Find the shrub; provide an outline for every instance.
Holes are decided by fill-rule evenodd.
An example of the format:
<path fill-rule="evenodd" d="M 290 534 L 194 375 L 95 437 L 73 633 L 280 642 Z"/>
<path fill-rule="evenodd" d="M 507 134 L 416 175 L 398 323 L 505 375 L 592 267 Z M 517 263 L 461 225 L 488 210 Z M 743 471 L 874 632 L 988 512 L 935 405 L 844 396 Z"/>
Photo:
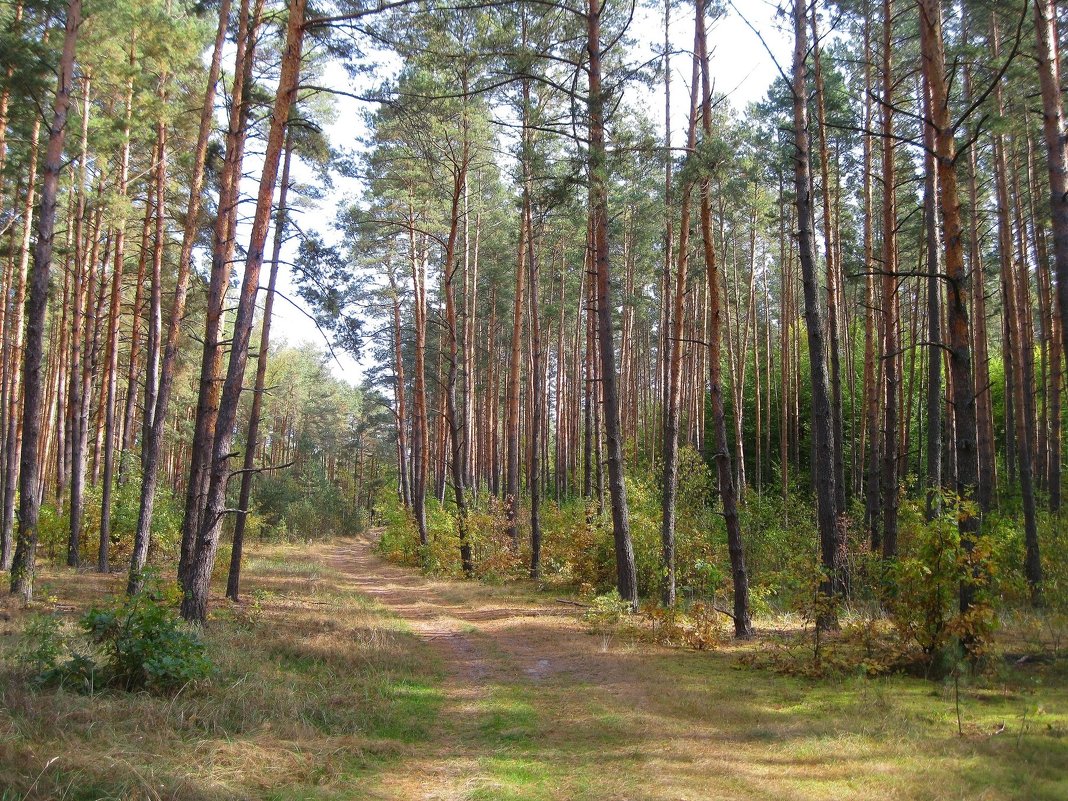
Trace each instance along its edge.
<path fill-rule="evenodd" d="M 507 522 L 504 505 L 497 498 L 489 497 L 481 507 L 469 511 L 467 521 L 468 535 L 471 541 L 476 576 L 485 580 L 496 581 L 512 576 L 525 574 L 529 567 L 529 558 L 524 558 L 525 554 L 514 550 L 507 534 Z"/>
<path fill-rule="evenodd" d="M 946 676 L 959 661 L 962 647 L 972 659 L 982 656 L 989 645 L 995 622 L 989 593 L 998 569 L 994 557 L 996 540 L 985 534 L 969 549 L 962 544 L 957 523 L 959 514 L 974 512 L 956 498 L 946 497 L 946 514 L 926 523 L 916 514 L 902 514 L 902 530 L 910 550 L 885 567 L 884 598 L 890 618 L 904 643 L 918 649 L 921 662 L 928 672 Z M 961 585 L 971 585 L 976 591 L 975 602 L 965 614 L 960 611 L 959 601 Z"/>
<path fill-rule="evenodd" d="M 724 622 L 725 616 L 716 609 L 714 605 L 698 601 L 691 605 L 687 612 L 677 607 L 667 608 L 650 604 L 643 609 L 644 616 L 650 625 L 652 640 L 660 645 L 685 647 L 697 650 L 711 650 L 718 647 L 728 635 Z"/>
<path fill-rule="evenodd" d="M 23 633 L 26 643 L 22 661 L 33 672 L 35 681 L 41 685 L 62 686 L 84 692 L 94 692 L 98 687 L 111 686 L 130 691 L 142 689 L 157 693 L 173 692 L 185 685 L 208 677 L 213 669 L 202 641 L 180 618 L 177 611 L 178 591 L 162 591 L 159 581 L 150 581 L 147 589 L 135 596 L 119 598 L 104 607 L 90 609 L 78 622 L 86 639 L 81 643 L 62 637 L 60 620 L 51 614 L 32 618 Z"/>
<path fill-rule="evenodd" d="M 160 591 L 157 581 L 155 586 L 104 607 L 91 609 L 81 620 L 81 625 L 103 657 L 102 669 L 109 683 L 127 690 L 147 689 L 156 693 L 176 690 L 188 683 L 206 678 L 212 670 L 203 642 L 180 618 L 177 611 L 178 591 Z"/>
<path fill-rule="evenodd" d="M 600 633 L 609 633 L 630 616 L 631 612 L 631 604 L 621 597 L 616 589 L 611 592 L 595 596 L 584 615 L 584 620 L 592 632 Z"/>
<path fill-rule="evenodd" d="M 36 674 L 42 674 L 54 667 L 65 650 L 66 646 L 61 630 L 62 620 L 54 614 L 34 614 L 28 621 L 23 631 L 22 643 L 18 653 L 19 662 Z"/>

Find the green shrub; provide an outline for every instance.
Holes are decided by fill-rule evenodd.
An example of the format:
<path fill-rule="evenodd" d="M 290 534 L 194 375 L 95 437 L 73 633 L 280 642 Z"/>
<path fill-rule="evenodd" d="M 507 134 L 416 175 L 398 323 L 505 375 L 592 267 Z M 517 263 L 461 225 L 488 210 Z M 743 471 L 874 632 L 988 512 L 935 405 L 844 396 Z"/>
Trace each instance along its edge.
<path fill-rule="evenodd" d="M 383 524 L 383 530 L 376 547 L 379 553 L 392 561 L 412 565 L 419 565 L 418 535 L 416 531 L 415 522 L 410 510 L 405 508 L 397 499 L 395 493 L 388 493 L 380 498 L 376 506 Z"/>
<path fill-rule="evenodd" d="M 989 595 L 998 571 L 994 555 L 997 540 L 983 533 L 969 550 L 961 541 L 957 522 L 959 514 L 975 512 L 953 497 L 946 497 L 945 515 L 926 523 L 910 503 L 902 506 L 902 544 L 909 547 L 899 558 L 885 565 L 884 602 L 892 621 L 904 643 L 917 649 L 920 661 L 929 672 L 945 676 L 958 664 L 963 648 L 973 659 L 982 656 L 989 645 L 995 622 Z M 961 613 L 959 598 L 962 585 L 971 585 L 975 591 L 975 602 L 966 613 Z"/>
<path fill-rule="evenodd" d="M 159 580 L 150 580 L 146 589 L 136 596 L 117 598 L 105 606 L 91 609 L 80 618 L 79 625 L 85 637 L 80 641 L 62 635 L 60 619 L 53 615 L 38 615 L 31 619 L 23 633 L 25 644 L 20 660 L 32 673 L 36 684 L 58 686 L 90 693 L 101 687 L 116 687 L 127 691 L 144 690 L 156 693 L 168 693 L 209 676 L 213 669 L 202 641 L 181 619 L 177 612 L 178 591 L 163 590 Z"/>
<path fill-rule="evenodd" d="M 180 596 L 177 590 L 161 591 L 156 581 L 138 595 L 125 597 L 107 606 L 89 610 L 81 620 L 81 625 L 100 652 L 103 660 L 101 667 L 108 683 L 129 690 L 146 689 L 155 692 L 169 692 L 210 675 L 212 666 L 201 640 L 178 615 L 177 601 Z"/>
<path fill-rule="evenodd" d="M 611 592 L 595 596 L 592 600 L 590 606 L 584 614 L 584 620 L 591 631 L 601 633 L 612 632 L 620 623 L 629 618 L 632 611 L 630 603 L 621 597 L 616 589 Z"/>
<path fill-rule="evenodd" d="M 21 645 L 18 651 L 18 661 L 35 674 L 40 675 L 53 668 L 66 649 L 66 644 L 61 632 L 62 620 L 54 614 L 36 614 L 30 617 L 23 631 Z"/>

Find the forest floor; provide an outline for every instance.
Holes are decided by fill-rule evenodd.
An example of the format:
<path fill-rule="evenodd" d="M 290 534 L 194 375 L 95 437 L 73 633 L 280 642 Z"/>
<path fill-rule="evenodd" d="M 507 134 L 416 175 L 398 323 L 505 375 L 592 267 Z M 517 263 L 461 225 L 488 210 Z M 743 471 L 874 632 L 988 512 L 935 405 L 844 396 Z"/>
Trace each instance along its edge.
<path fill-rule="evenodd" d="M 370 534 L 318 544 L 255 547 L 248 556 L 245 603 L 233 606 L 219 598 L 206 635 L 219 672 L 213 681 L 170 698 L 109 692 L 90 697 L 30 687 L 8 660 L 0 666 L 0 800 L 59 799 L 433 799 L 442 801 L 712 799 L 799 801 L 811 799 L 1068 799 L 1068 677 L 1063 665 L 970 685 L 960 693 L 964 736 L 958 736 L 953 686 L 904 677 L 807 680 L 744 667 L 739 659 L 760 642 L 697 653 L 587 631 L 579 609 L 525 581 L 500 585 L 430 579 L 378 557 Z M 41 587 L 51 606 L 71 616 L 117 586 L 118 577 L 47 571 Z M 0 609 L 0 635 L 14 634 L 26 612 Z M 18 637 L 0 637 L 0 657 L 13 655 Z"/>

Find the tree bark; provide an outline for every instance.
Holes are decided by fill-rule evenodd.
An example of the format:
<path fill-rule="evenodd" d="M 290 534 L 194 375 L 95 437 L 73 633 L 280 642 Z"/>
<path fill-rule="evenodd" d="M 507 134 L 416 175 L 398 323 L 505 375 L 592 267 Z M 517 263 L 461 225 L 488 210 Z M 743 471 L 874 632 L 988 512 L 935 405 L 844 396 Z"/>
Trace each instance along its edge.
<path fill-rule="evenodd" d="M 38 442 L 41 424 L 41 373 L 57 199 L 71 89 L 76 43 L 81 14 L 81 0 L 70 0 L 67 8 L 63 46 L 59 64 L 57 89 L 53 106 L 43 172 L 40 203 L 26 316 L 26 337 L 23 358 L 23 443 L 20 458 L 19 489 L 19 512 L 16 544 L 11 573 L 11 592 L 22 596 L 27 604 L 32 598 L 40 503 L 38 492 L 39 454 Z"/>
<path fill-rule="evenodd" d="M 927 489 L 925 511 L 928 522 L 941 514 L 942 462 L 942 376 L 941 329 L 941 297 L 938 222 L 936 206 L 937 200 L 937 177 L 934 159 L 934 133 L 931 126 L 924 124 L 925 166 L 924 197 L 925 242 L 927 262 L 927 382 L 926 415 L 927 419 L 925 484 Z M 930 119 L 930 88 L 924 83 L 923 116 Z"/>
<path fill-rule="evenodd" d="M 836 511 L 836 500 L 830 392 L 827 376 L 822 325 L 820 320 L 814 239 L 812 226 L 811 153 L 808 125 L 807 92 L 807 0 L 794 0 L 794 46 L 792 91 L 793 97 L 795 202 L 797 211 L 798 249 L 802 275 L 812 391 L 812 426 L 815 461 L 813 465 L 817 504 L 817 518 L 824 577 L 820 586 L 821 593 L 827 600 L 839 594 L 844 580 L 845 560 L 845 542 Z M 825 629 L 837 626 L 837 615 L 829 603 L 819 614 L 819 626 Z"/>
<path fill-rule="evenodd" d="M 544 360 L 541 329 L 540 288 L 540 262 L 535 251 L 532 211 L 528 202 L 526 209 L 528 234 L 527 241 L 528 249 L 527 260 L 529 284 L 532 412 L 530 424 L 530 446 L 531 450 L 530 471 L 528 478 L 530 498 L 531 544 L 530 575 L 531 579 L 539 579 L 541 572 L 541 553 L 542 535 L 540 522 L 541 480 L 543 466 L 541 450 L 544 435 L 543 416 L 545 408 L 545 395 L 543 365 Z"/>
<path fill-rule="evenodd" d="M 832 216 L 831 184 L 832 180 L 826 130 L 826 109 L 817 16 L 817 5 L 814 1 L 811 13 L 813 72 L 816 95 L 817 125 L 821 183 L 823 229 L 827 283 L 827 319 L 832 413 L 832 423 L 836 500 L 837 515 L 841 517 L 847 512 L 847 484 L 845 480 L 842 386 L 841 376 L 840 269 L 837 259 Z"/>
<path fill-rule="evenodd" d="M 623 448 L 615 361 L 611 298 L 610 253 L 608 234 L 608 171 L 604 124 L 604 110 L 605 100 L 601 83 L 600 0 L 588 0 L 587 26 L 589 69 L 589 153 L 590 211 L 593 221 L 593 249 L 596 278 L 597 309 L 603 407 L 614 541 L 619 595 L 636 610 L 638 601 L 637 581 L 624 478 Z"/>
<path fill-rule="evenodd" d="M 223 332 L 226 297 L 230 284 L 231 267 L 236 249 L 236 231 L 244 151 L 248 133 L 252 74 L 257 35 L 264 0 L 256 0 L 250 15 L 247 0 L 243 0 L 239 17 L 238 43 L 224 169 L 220 184 L 218 210 L 213 233 L 212 254 L 199 381 L 199 392 L 190 454 L 178 574 L 180 583 L 186 590 L 186 576 L 191 567 L 203 523 L 213 466 L 211 462 L 221 400 L 221 376 L 224 351 Z"/>
<path fill-rule="evenodd" d="M 462 143 L 459 161 L 452 164 L 453 184 L 449 232 L 445 248 L 442 284 L 445 303 L 448 345 L 448 364 L 445 390 L 446 414 L 451 446 L 450 466 L 457 514 L 457 525 L 462 571 L 467 578 L 473 576 L 474 568 L 472 552 L 467 529 L 468 510 L 465 489 L 465 439 L 464 427 L 456 396 L 460 362 L 459 329 L 454 283 L 457 261 L 456 253 L 461 213 L 461 204 L 466 188 L 470 155 L 466 111 L 466 79 L 465 75 Z"/>

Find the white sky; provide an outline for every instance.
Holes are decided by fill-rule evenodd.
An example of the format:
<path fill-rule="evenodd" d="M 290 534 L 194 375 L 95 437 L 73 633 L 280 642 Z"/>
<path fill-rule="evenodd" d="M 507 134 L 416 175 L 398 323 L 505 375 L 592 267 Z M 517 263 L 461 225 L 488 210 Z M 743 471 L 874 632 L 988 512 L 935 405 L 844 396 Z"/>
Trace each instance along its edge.
<path fill-rule="evenodd" d="M 711 69 L 716 91 L 729 94 L 731 104 L 737 111 L 763 97 L 771 84 L 778 76 L 778 70 L 761 41 L 734 9 L 730 9 L 710 27 Z M 275 304 L 271 340 L 292 345 L 309 342 L 325 348 L 327 343 L 304 309 L 280 299 Z M 781 65 L 789 66 L 790 40 L 775 18 L 776 3 L 765 0 L 735 0 L 736 6 L 762 34 Z M 336 238 L 330 229 L 338 210 L 355 199 L 359 189 L 358 182 L 336 178 L 334 190 L 321 203 L 319 208 L 304 210 L 298 222 L 301 227 L 318 229 L 331 242 Z M 327 131 L 332 145 L 352 149 L 365 131 L 363 114 L 367 107 L 357 101 L 338 97 L 337 118 Z M 690 66 L 685 53 L 672 58 L 673 136 L 676 144 L 683 139 Z M 652 44 L 663 41 L 662 10 L 640 9 L 632 27 L 632 36 L 639 42 L 634 61 L 643 61 L 650 57 Z M 693 25 L 692 4 L 677 3 L 672 13 L 671 38 L 676 50 L 692 50 Z M 364 367 L 342 351 L 335 349 L 337 360 L 330 363 L 335 376 L 354 384 L 360 383 Z M 328 70 L 320 82 L 333 88 L 352 91 L 348 77 L 339 66 Z M 290 270 L 283 263 L 279 277 L 279 291 L 299 304 Z M 663 116 L 663 91 L 659 89 L 642 99 L 659 119 Z M 295 172 L 298 181 L 306 177 Z"/>

